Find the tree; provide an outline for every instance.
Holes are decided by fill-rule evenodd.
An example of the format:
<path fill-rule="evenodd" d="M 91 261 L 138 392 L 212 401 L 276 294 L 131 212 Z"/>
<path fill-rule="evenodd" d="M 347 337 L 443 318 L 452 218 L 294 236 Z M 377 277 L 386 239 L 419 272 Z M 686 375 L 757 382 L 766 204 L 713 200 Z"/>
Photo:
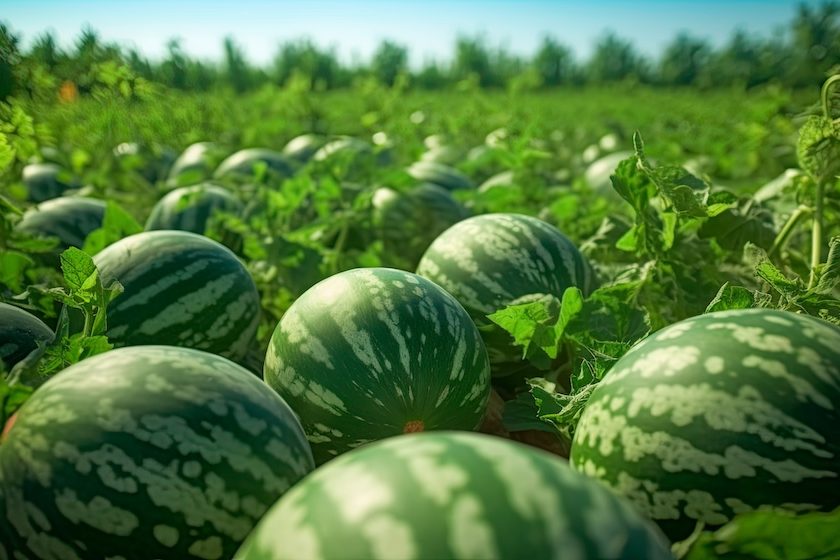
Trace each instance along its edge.
<path fill-rule="evenodd" d="M 223 43 L 224 51 L 224 67 L 228 83 L 232 86 L 235 91 L 240 92 L 246 91 L 252 86 L 251 71 L 241 48 L 234 40 L 232 36 L 226 36 Z"/>
<path fill-rule="evenodd" d="M 407 48 L 389 40 L 385 40 L 379 46 L 373 56 L 371 63 L 371 70 L 379 81 L 388 86 L 393 86 L 398 75 L 407 71 L 408 53 Z"/>
<path fill-rule="evenodd" d="M 704 68 L 708 63 L 713 50 L 706 41 L 693 37 L 682 31 L 665 49 L 660 64 L 660 78 L 666 84 L 671 85 L 688 86 L 696 84 Z"/>
<path fill-rule="evenodd" d="M 532 65 L 540 76 L 542 84 L 546 86 L 556 86 L 570 83 L 574 75 L 574 62 L 571 50 L 567 47 L 562 45 L 552 38 L 547 36 L 543 40 L 532 61 Z"/>
<path fill-rule="evenodd" d="M 453 64 L 453 75 L 458 80 L 468 79 L 472 74 L 478 77 L 479 84 L 483 87 L 500 85 L 497 77 L 494 73 L 489 52 L 483 37 L 472 38 L 463 36 L 459 36 L 456 40 L 455 53 Z"/>
<path fill-rule="evenodd" d="M 641 81 L 646 81 L 644 61 L 637 53 L 631 42 L 621 38 L 609 31 L 596 45 L 595 51 L 587 66 L 587 73 L 590 80 L 597 83 L 625 80 L 635 78 Z"/>
<path fill-rule="evenodd" d="M 324 88 L 329 89 L 337 85 L 341 68 L 334 51 L 322 51 L 309 40 L 302 40 L 294 42 L 286 43 L 282 45 L 274 60 L 273 76 L 276 83 L 283 85 L 294 75 L 304 75 L 309 77 L 312 87 Z"/>
<path fill-rule="evenodd" d="M 840 63 L 840 5 L 835 2 L 827 2 L 818 7 L 811 7 L 804 3 L 799 5 L 796 16 L 791 26 L 794 61 L 789 67 L 793 84 L 800 86 L 810 86 L 822 82 L 833 66 Z"/>
<path fill-rule="evenodd" d="M 422 89 L 432 90 L 444 88 L 449 82 L 449 81 L 444 71 L 438 63 L 432 60 L 426 62 L 414 78 L 414 83 Z"/>
<path fill-rule="evenodd" d="M 35 40 L 29 53 L 28 57 L 48 69 L 54 71 L 60 62 L 62 55 L 57 45 L 54 35 L 50 32 L 45 32 Z"/>
<path fill-rule="evenodd" d="M 6 25 L 0 22 L 0 101 L 4 100 L 14 93 L 15 88 L 14 67 L 20 62 L 19 41 L 19 37 L 12 32 Z"/>
<path fill-rule="evenodd" d="M 763 40 L 742 30 L 738 30 L 721 50 L 713 54 L 701 74 L 700 83 L 705 86 L 722 87 L 737 87 L 750 88 L 782 77 L 785 73 L 787 49 L 775 39 Z"/>
<path fill-rule="evenodd" d="M 166 85 L 178 89 L 187 89 L 187 58 L 182 48 L 180 38 L 172 38 L 167 43 L 167 57 L 160 65 L 159 79 Z"/>

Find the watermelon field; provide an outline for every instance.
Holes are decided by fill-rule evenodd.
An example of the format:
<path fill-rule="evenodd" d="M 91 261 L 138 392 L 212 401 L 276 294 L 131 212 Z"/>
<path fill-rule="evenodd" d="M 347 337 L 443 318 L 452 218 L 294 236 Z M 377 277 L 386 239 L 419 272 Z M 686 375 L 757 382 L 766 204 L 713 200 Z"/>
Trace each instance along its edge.
<path fill-rule="evenodd" d="M 324 87 L 297 74 L 281 84 L 199 91 L 144 78 L 129 63 L 101 62 L 86 83 L 7 59 L 14 84 L 0 105 L 0 560 L 199 559 L 534 559 L 839 560 L 840 543 L 840 73 L 797 86 L 779 79 L 749 87 L 680 87 L 636 80 L 530 88 L 525 79 L 487 88 L 476 77 L 437 89 L 360 77 L 347 87 Z"/>

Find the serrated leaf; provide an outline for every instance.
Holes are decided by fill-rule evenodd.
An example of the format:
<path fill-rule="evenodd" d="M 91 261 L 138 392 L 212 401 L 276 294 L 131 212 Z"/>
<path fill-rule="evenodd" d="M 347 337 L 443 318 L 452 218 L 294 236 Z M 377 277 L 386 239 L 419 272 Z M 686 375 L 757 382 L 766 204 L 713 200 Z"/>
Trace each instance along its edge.
<path fill-rule="evenodd" d="M 833 237 L 829 242 L 829 250 L 826 262 L 821 269 L 819 281 L 816 287 L 816 291 L 827 294 L 840 284 L 840 237 Z"/>
<path fill-rule="evenodd" d="M 639 250 L 640 246 L 637 226 L 634 226 L 620 237 L 616 243 L 616 248 L 622 251 L 634 253 Z"/>
<path fill-rule="evenodd" d="M 827 181 L 831 178 L 840 174 L 840 124 L 822 116 L 810 116 L 800 130 L 799 139 L 797 145 L 797 154 L 800 167 L 819 183 Z"/>
<path fill-rule="evenodd" d="M 749 205 L 745 214 L 742 209 L 734 208 L 727 208 L 705 221 L 697 232 L 702 239 L 712 238 L 716 239 L 722 248 L 732 251 L 740 251 L 746 243 L 750 242 L 764 249 L 770 249 L 775 239 L 776 233 L 772 214 L 757 204 Z"/>
<path fill-rule="evenodd" d="M 538 348 L 551 358 L 556 358 L 558 351 L 558 341 L 555 329 L 562 304 L 555 296 L 544 295 L 540 299 L 530 302 L 510 305 L 487 316 L 490 320 L 512 336 L 514 344 L 522 348 L 523 360 L 534 348 Z"/>
<path fill-rule="evenodd" d="M 732 286 L 727 281 L 720 289 L 715 297 L 705 310 L 706 313 L 737 309 L 747 309 L 755 307 L 756 299 L 753 291 L 740 286 Z"/>
<path fill-rule="evenodd" d="M 95 285 L 97 273 L 97 270 L 90 255 L 83 251 L 75 247 L 71 247 L 60 254 L 61 266 L 65 282 L 71 291 L 88 291 Z"/>
<path fill-rule="evenodd" d="M 840 540 L 837 536 L 840 525 L 840 508 L 828 513 L 807 513 L 798 515 L 780 510 L 761 510 L 741 514 L 713 533 L 702 533 L 690 544 L 685 554 L 681 556 L 682 560 L 825 560 L 840 558 Z"/>

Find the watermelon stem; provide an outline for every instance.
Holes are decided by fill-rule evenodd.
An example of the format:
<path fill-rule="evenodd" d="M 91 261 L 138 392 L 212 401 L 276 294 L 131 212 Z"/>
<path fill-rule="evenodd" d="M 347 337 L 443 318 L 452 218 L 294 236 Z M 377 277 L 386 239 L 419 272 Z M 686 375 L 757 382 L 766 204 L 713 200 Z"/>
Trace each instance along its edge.
<path fill-rule="evenodd" d="M 420 420 L 411 420 L 405 423 L 403 430 L 403 433 L 412 433 L 423 432 L 425 429 L 424 421 Z"/>

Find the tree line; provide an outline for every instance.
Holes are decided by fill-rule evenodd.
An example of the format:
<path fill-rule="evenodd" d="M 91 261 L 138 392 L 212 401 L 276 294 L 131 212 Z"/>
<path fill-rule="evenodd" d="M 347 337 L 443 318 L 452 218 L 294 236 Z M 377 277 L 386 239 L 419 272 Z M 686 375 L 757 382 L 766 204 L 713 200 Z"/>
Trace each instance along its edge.
<path fill-rule="evenodd" d="M 102 81 L 129 92 L 152 83 L 183 91 L 207 91 L 225 87 L 241 92 L 271 84 L 283 86 L 295 80 L 313 89 L 334 89 L 352 87 L 359 79 L 375 80 L 386 86 L 441 89 L 465 85 L 486 88 L 534 89 L 618 82 L 629 82 L 660 86 L 679 86 L 705 88 L 728 87 L 749 88 L 773 82 L 788 87 L 814 86 L 840 64 L 840 4 L 832 1 L 815 6 L 800 4 L 792 21 L 777 33 L 764 37 L 737 30 L 725 44 L 716 49 L 706 40 L 683 31 L 674 37 L 657 58 L 644 57 L 631 42 L 609 31 L 599 38 L 589 59 L 577 60 L 570 48 L 554 37 L 545 36 L 533 56 L 516 56 L 505 49 L 492 47 L 484 36 L 461 36 L 456 39 L 452 59 L 446 62 L 430 61 L 418 68 L 410 69 L 408 48 L 390 39 L 382 42 L 368 61 L 344 65 L 334 48 L 322 48 L 307 38 L 282 44 L 269 66 L 253 65 L 233 37 L 224 38 L 222 61 L 210 62 L 188 56 L 178 38 L 169 40 L 163 59 L 151 60 L 136 50 L 103 41 L 97 31 L 85 28 L 70 49 L 60 48 L 53 33 L 42 33 L 24 50 L 20 36 L 8 24 L 0 23 L 0 99 L 19 94 L 41 95 L 72 88 L 71 95 L 89 93 Z"/>

